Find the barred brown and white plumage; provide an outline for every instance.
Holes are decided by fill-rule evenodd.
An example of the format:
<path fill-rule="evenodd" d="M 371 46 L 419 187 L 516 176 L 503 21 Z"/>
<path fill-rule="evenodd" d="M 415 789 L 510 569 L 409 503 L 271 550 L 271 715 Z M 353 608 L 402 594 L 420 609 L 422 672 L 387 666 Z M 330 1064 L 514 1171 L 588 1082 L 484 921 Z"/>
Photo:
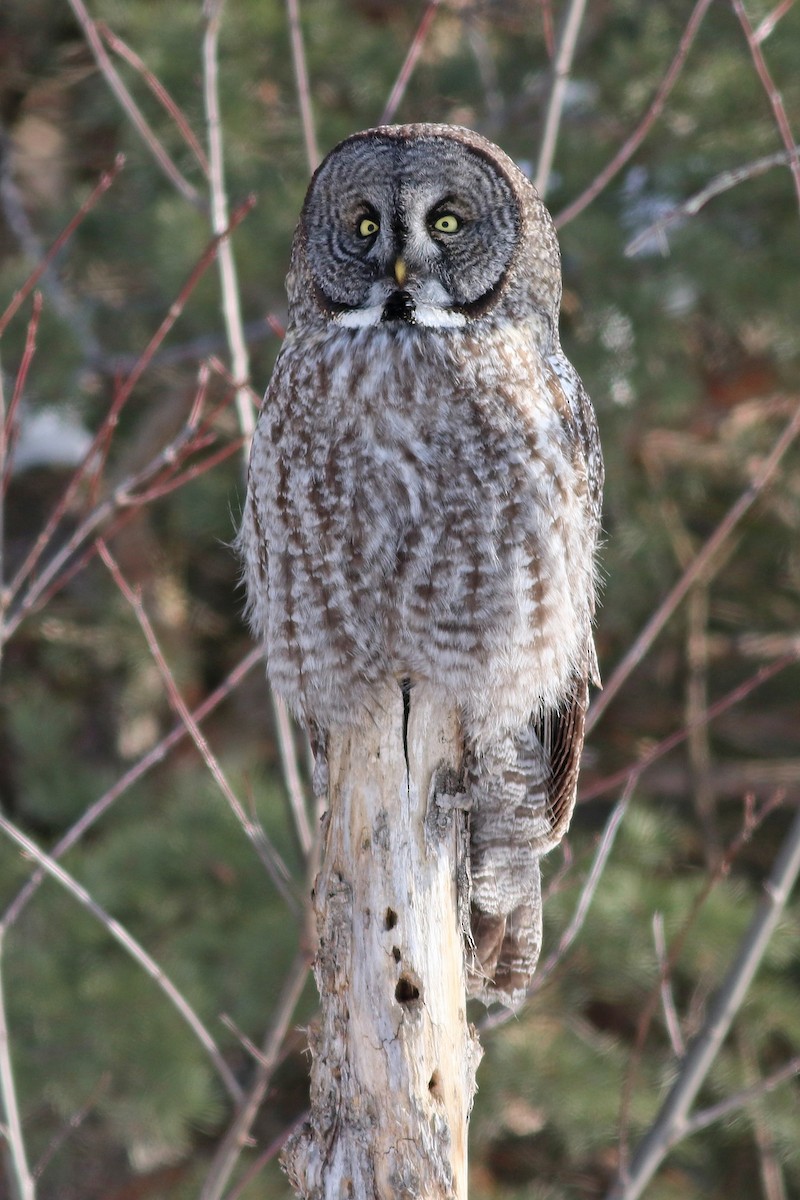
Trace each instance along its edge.
<path fill-rule="evenodd" d="M 359 720 L 386 679 L 433 682 L 455 698 L 463 715 L 470 808 L 473 933 L 476 947 L 471 990 L 484 999 L 518 1003 L 534 970 L 541 939 L 539 858 L 562 838 L 573 808 L 590 677 L 597 675 L 592 635 L 603 464 L 592 407 L 559 342 L 560 258 L 553 223 L 531 184 L 503 152 L 472 131 L 438 124 L 376 128 L 353 136 L 331 151 L 312 180 L 296 233 L 288 281 L 290 321 L 255 433 L 241 539 L 252 627 L 265 644 L 270 680 L 299 716 L 319 731 Z"/>

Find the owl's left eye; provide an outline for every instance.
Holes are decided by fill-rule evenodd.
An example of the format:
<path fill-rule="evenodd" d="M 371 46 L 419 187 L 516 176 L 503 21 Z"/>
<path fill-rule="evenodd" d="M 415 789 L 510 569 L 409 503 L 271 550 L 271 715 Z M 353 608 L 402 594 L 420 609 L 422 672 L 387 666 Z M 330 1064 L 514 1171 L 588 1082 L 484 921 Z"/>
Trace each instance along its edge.
<path fill-rule="evenodd" d="M 461 225 L 461 220 L 454 214 L 448 212 L 437 217 L 433 223 L 433 229 L 440 233 L 451 234 L 457 232 Z"/>

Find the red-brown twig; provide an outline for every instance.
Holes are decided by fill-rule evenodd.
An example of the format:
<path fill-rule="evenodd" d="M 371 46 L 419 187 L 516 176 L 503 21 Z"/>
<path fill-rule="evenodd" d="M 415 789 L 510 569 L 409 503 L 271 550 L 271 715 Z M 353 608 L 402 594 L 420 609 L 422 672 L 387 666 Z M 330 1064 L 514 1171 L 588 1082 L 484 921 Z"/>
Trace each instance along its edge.
<path fill-rule="evenodd" d="M 299 10 L 299 0 L 287 0 L 287 9 L 292 55 L 309 173 L 313 173 L 321 160 L 316 136 L 311 97 Z"/>
<path fill-rule="evenodd" d="M 57 237 L 40 263 L 14 295 L 0 318 L 0 338 L 19 308 L 44 274 L 52 261 L 95 205 L 117 178 L 125 163 L 124 155 L 118 154 L 115 159 L 114 165 L 110 170 L 103 172 L 97 184 L 74 216 Z"/>
<path fill-rule="evenodd" d="M 639 664 L 697 579 L 706 575 L 716 554 L 773 478 L 784 456 L 800 432 L 800 405 L 755 473 L 750 484 L 733 505 L 687 569 L 659 606 L 614 671 L 603 691 L 592 704 L 587 719 L 587 732 L 592 729 L 633 671 Z"/>
<path fill-rule="evenodd" d="M 559 229 L 572 220 L 592 202 L 630 159 L 641 144 L 660 115 L 668 97 L 681 71 L 698 29 L 712 0 L 697 0 L 680 41 L 678 50 L 651 103 L 640 123 L 615 154 L 608 164 L 582 193 L 554 218 Z"/>
<path fill-rule="evenodd" d="M 225 1200 L 239 1200 L 250 1184 L 283 1147 L 292 1135 L 299 1130 L 309 1117 L 309 1113 L 306 1109 L 292 1124 L 285 1129 L 269 1144 L 241 1177 L 234 1188 L 226 1194 Z"/>
<path fill-rule="evenodd" d="M 752 692 L 789 667 L 797 664 L 800 659 L 799 647 L 763 667 L 706 709 L 691 726 L 686 726 L 674 732 L 652 747 L 633 764 L 601 779 L 581 790 L 578 803 L 585 803 L 620 787 L 634 774 L 640 776 L 656 761 L 674 749 L 688 738 L 691 732 L 701 724 L 707 724 L 738 704 Z"/>
<path fill-rule="evenodd" d="M 428 0 L 426 7 L 391 92 L 379 121 L 380 125 L 388 124 L 393 121 L 423 48 L 440 0 Z"/>
<path fill-rule="evenodd" d="M 8 597 L 13 599 L 34 570 L 51 541 L 60 523 L 97 453 L 118 423 L 121 410 L 161 344 L 181 314 L 190 295 L 214 258 L 221 242 L 244 218 L 254 205 L 255 199 L 251 196 L 236 209 L 225 232 L 212 239 L 131 372 L 117 390 L 108 413 L 95 436 L 82 464 L 76 470 L 45 525 L 9 586 Z M 67 544 L 72 548 L 63 547 L 33 584 L 14 618 L 5 627 L 5 637 L 10 635 L 51 581 L 56 571 L 61 568 L 69 555 L 75 551 L 75 534 Z M 91 530 L 99 528 L 99 518 L 88 518 L 95 521 Z"/>
<path fill-rule="evenodd" d="M 273 333 L 281 339 L 285 337 L 286 330 L 284 324 L 278 319 L 276 315 L 269 313 L 266 317 L 266 323 Z"/>
<path fill-rule="evenodd" d="M 206 359 L 210 369 L 216 373 L 229 387 L 235 391 L 236 387 L 236 381 L 231 371 L 220 358 L 213 354 Z M 260 408 L 261 398 L 251 385 L 248 385 L 248 389 L 249 397 L 256 409 Z M 279 335 L 283 338 L 283 332 Z"/>
<path fill-rule="evenodd" d="M 768 14 L 762 20 L 754 32 L 754 39 L 759 44 L 769 37 L 778 23 L 786 14 L 794 4 L 795 0 L 781 0 L 781 2 Z"/>
<path fill-rule="evenodd" d="M 116 489 L 108 500 L 98 504 L 59 550 L 5 627 L 6 636 L 11 636 L 23 619 L 44 608 L 97 554 L 97 544 L 86 542 L 101 530 L 109 540 L 134 518 L 145 505 L 159 499 L 210 470 L 239 450 L 242 439 L 235 440 L 178 475 L 171 475 L 185 458 L 206 444 L 208 438 L 184 440 L 185 432 L 132 480 Z M 175 457 L 153 485 L 145 489 L 145 483 L 159 472 L 160 464 L 166 460 L 168 451 L 175 449 Z M 83 553 L 78 552 L 83 544 Z"/>
<path fill-rule="evenodd" d="M 175 475 L 163 482 L 156 483 L 146 491 L 139 492 L 131 499 L 138 507 L 152 502 L 165 496 L 189 483 L 201 475 L 212 469 L 240 450 L 244 442 L 245 438 L 239 437 L 205 458 L 201 462 L 194 464 L 181 473 Z M 196 448 L 201 448 L 201 442 Z"/>
<path fill-rule="evenodd" d="M 744 32 L 757 73 L 769 100 L 781 138 L 788 154 L 799 205 L 800 205 L 800 155 L 790 126 L 781 94 L 772 79 L 761 49 L 760 42 L 755 33 L 743 6 L 742 0 L 732 0 L 732 4 Z"/>
<path fill-rule="evenodd" d="M 59 859 L 84 836 L 117 801 L 153 768 L 164 761 L 170 751 L 190 733 L 184 721 L 180 722 L 155 745 L 110 788 L 92 804 L 58 841 L 50 852 L 51 858 Z M 254 667 L 262 662 L 262 650 L 254 647 L 222 682 L 191 714 L 192 722 L 197 726 L 224 701 Z M 44 871 L 36 870 L 2 915 L 0 926 L 6 930 L 14 924 L 44 879 Z"/>
<path fill-rule="evenodd" d="M 11 400 L 7 410 L 3 417 L 0 433 L 0 489 L 4 495 L 7 489 L 13 467 L 13 453 L 17 435 L 16 413 L 24 391 L 26 379 L 36 350 L 36 338 L 43 305 L 42 293 L 37 291 L 34 295 L 32 310 L 27 329 L 24 351 L 17 374 Z"/>
<path fill-rule="evenodd" d="M 298 910 L 298 904 L 293 889 L 291 875 L 283 859 L 267 837 L 262 827 L 250 819 L 233 791 L 217 759 L 180 693 L 171 671 L 164 657 L 154 630 L 138 593 L 127 582 L 106 544 L 101 541 L 98 547 L 98 553 L 122 595 L 130 606 L 146 640 L 151 656 L 158 669 L 171 705 L 182 722 L 206 766 L 255 849 L 279 893 L 293 912 Z"/>
<path fill-rule="evenodd" d="M 551 0 L 539 0 L 539 5 L 542 15 L 542 24 L 545 47 L 549 58 L 552 60 L 555 54 L 555 39 Z"/>
<path fill-rule="evenodd" d="M 82 29 L 97 64 L 110 88 L 155 160 L 169 180 L 192 206 L 201 209 L 205 207 L 203 198 L 197 190 L 181 173 L 144 117 L 113 64 L 104 45 L 97 26 L 85 6 L 82 0 L 68 0 L 74 14 Z"/>
<path fill-rule="evenodd" d="M 4 626 L 4 635 L 7 640 L 26 617 L 43 607 L 96 552 L 96 547 L 76 560 L 77 551 L 102 529 L 110 525 L 116 530 L 128 518 L 119 519 L 124 510 L 133 511 L 170 490 L 169 483 L 187 458 L 209 442 L 205 429 L 194 429 L 190 418 L 178 435 L 139 472 L 118 484 L 109 496 L 95 505 L 58 549 L 26 592 Z M 207 470 L 223 457 L 235 452 L 240 443 L 236 442 L 204 460 L 179 477 L 183 483 Z"/>
<path fill-rule="evenodd" d="M 209 173 L 209 165 L 206 156 L 185 115 L 164 86 L 132 48 L 110 29 L 104 21 L 96 21 L 96 28 L 109 47 L 129 64 L 142 78 L 148 88 L 172 119 L 187 145 L 192 152 L 206 177 Z"/>

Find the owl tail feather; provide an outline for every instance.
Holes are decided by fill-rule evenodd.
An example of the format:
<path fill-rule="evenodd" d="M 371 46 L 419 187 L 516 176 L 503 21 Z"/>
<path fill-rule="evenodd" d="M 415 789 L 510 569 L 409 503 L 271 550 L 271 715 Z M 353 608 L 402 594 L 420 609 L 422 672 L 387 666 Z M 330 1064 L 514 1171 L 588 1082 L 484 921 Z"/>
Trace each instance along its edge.
<path fill-rule="evenodd" d="M 539 958 L 542 939 L 541 906 L 521 905 L 506 917 L 492 917 L 472 906 L 471 924 L 475 958 L 470 967 L 468 982 L 468 994 L 488 1005 L 498 1002 L 515 1009 L 524 1001 Z M 540 880 L 538 861 L 535 865 L 535 878 Z"/>
<path fill-rule="evenodd" d="M 542 939 L 542 919 L 540 857 L 551 831 L 547 810 L 547 785 L 549 773 L 546 753 L 532 724 L 515 736 L 509 735 L 480 752 L 468 756 L 465 779 L 470 817 L 470 853 L 472 960 L 469 966 L 468 992 L 488 1005 L 497 1001 L 516 1008 L 524 999 L 538 960 Z"/>

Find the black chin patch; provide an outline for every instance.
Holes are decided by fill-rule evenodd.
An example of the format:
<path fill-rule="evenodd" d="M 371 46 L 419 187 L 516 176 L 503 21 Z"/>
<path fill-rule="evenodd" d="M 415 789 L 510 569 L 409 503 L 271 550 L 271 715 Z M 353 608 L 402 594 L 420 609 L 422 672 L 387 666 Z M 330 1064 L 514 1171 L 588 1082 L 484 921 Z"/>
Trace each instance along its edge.
<path fill-rule="evenodd" d="M 400 320 L 410 324 L 415 323 L 415 306 L 412 298 L 407 290 L 398 290 L 391 294 L 384 306 L 381 321 L 389 321 Z"/>

